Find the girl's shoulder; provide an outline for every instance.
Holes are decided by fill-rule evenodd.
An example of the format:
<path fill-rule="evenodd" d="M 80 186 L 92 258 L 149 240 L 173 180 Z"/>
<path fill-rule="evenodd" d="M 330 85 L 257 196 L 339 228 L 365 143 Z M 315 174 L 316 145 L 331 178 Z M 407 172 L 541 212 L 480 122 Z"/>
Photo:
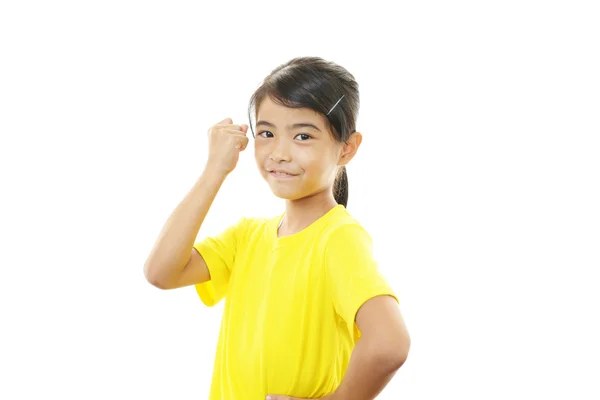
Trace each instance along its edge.
<path fill-rule="evenodd" d="M 358 236 L 370 239 L 370 236 L 368 232 L 358 219 L 353 216 L 344 208 L 340 207 L 339 211 L 334 214 L 325 225 L 320 235 L 322 241 L 326 243 L 331 241 L 332 238 L 342 236 L 346 238 L 353 236 Z"/>
<path fill-rule="evenodd" d="M 239 218 L 234 228 L 237 232 L 240 238 L 250 239 L 258 236 L 267 234 L 272 227 L 276 222 L 279 217 L 277 216 L 273 217 L 257 216 L 246 216 Z"/>

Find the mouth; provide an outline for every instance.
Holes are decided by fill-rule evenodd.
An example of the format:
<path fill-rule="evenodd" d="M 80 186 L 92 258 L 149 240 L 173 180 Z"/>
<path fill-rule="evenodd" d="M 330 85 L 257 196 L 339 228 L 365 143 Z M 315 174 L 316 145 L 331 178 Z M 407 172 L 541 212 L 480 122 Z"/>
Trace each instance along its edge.
<path fill-rule="evenodd" d="M 269 171 L 269 174 L 274 177 L 281 179 L 288 179 L 297 176 L 296 174 L 292 174 L 287 172 L 280 171 L 276 171 L 272 170 L 274 171 Z"/>

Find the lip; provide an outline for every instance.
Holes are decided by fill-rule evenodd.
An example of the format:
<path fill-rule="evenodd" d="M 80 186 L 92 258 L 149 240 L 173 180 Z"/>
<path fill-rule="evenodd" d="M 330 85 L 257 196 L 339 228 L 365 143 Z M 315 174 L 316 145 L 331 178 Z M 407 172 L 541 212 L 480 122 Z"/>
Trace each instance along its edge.
<path fill-rule="evenodd" d="M 269 171 L 269 175 L 277 179 L 290 179 L 296 177 L 297 175 L 289 173 L 290 172 L 284 171 L 272 170 L 274 171 Z"/>

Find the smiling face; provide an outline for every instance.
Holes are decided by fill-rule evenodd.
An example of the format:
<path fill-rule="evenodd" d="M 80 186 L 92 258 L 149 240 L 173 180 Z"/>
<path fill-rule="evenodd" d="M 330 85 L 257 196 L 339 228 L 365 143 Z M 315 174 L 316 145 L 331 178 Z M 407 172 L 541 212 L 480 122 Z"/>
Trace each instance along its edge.
<path fill-rule="evenodd" d="M 345 147 L 343 143 L 337 142 L 327 128 L 326 117 L 310 109 L 297 109 L 285 107 L 274 102 L 267 96 L 259 106 L 256 121 L 255 156 L 260 173 L 270 186 L 275 196 L 289 200 L 296 200 L 320 193 L 330 193 L 339 165 L 344 165 L 348 160 L 343 157 Z"/>

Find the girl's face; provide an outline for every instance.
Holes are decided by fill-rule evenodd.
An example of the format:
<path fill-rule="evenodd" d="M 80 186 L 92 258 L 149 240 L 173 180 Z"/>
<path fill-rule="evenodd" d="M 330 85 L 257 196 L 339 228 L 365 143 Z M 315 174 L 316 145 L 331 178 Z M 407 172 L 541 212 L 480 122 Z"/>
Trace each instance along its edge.
<path fill-rule="evenodd" d="M 310 109 L 293 109 L 275 103 L 267 96 L 259 106 L 256 121 L 255 154 L 257 165 L 262 176 L 268 183 L 276 196 L 288 200 L 295 200 L 309 196 L 325 190 L 331 190 L 337 171 L 338 165 L 346 164 L 342 157 L 344 148 L 343 144 L 335 141 L 326 127 L 326 120 L 324 116 Z"/>

